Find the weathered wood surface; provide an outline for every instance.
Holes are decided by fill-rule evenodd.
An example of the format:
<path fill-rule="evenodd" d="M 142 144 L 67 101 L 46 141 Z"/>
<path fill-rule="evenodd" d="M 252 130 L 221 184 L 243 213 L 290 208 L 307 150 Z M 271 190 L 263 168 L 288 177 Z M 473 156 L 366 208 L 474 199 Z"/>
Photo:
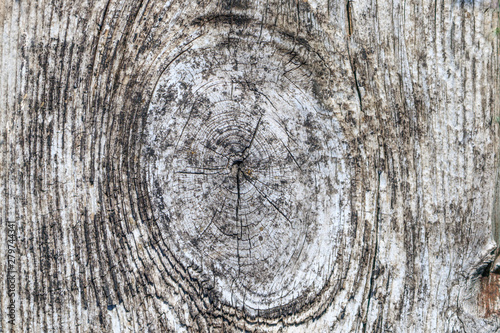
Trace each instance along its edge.
<path fill-rule="evenodd" d="M 498 164 L 498 39 L 494 33 L 499 19 L 495 1 L 322 1 L 314 0 L 124 1 L 5 1 L 0 4 L 0 233 L 0 332 L 203 332 L 207 331 L 310 332 L 494 332 L 500 330 L 497 274 L 491 273 L 498 234 L 494 209 Z M 10 243 L 16 245 L 14 280 L 8 273 Z M 9 304 L 15 304 L 15 325 L 10 324 Z"/>

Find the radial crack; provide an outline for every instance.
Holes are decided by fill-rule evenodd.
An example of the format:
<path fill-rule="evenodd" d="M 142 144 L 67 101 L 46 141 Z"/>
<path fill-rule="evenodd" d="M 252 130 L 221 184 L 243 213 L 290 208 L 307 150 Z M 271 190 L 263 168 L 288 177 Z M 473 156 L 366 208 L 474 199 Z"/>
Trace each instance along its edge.
<path fill-rule="evenodd" d="M 214 221 L 216 216 L 222 212 L 225 206 L 225 202 L 227 202 L 224 200 L 220 209 L 221 210 L 215 210 L 214 214 L 210 222 L 198 236 L 197 239 L 201 238 L 208 228 L 212 225 Z"/>
<path fill-rule="evenodd" d="M 294 227 L 293 226 L 293 224 L 291 220 L 287 217 L 273 201 L 269 199 L 267 195 L 260 190 L 253 182 L 251 182 L 249 177 L 247 177 L 243 172 L 242 174 L 246 180 L 247 179 L 252 186 L 258 191 L 260 195 L 266 199 L 283 217 L 289 222 L 290 226 Z"/>
<path fill-rule="evenodd" d="M 243 149 L 242 154 L 242 158 L 244 162 L 245 160 L 249 155 L 245 156 L 245 152 L 250 149 L 252 145 L 255 138 L 257 132 L 262 119 L 263 115 L 261 115 L 258 121 L 255 129 L 253 132 L 253 134 L 250 142 L 248 146 Z"/>

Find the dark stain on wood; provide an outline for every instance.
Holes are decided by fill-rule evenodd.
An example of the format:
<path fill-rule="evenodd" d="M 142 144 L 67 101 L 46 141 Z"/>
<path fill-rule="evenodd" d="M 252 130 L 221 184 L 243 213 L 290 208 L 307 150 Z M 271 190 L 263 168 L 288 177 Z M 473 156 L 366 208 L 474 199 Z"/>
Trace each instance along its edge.
<path fill-rule="evenodd" d="M 480 282 L 480 290 L 478 298 L 478 309 L 480 314 L 486 318 L 493 316 L 500 316 L 500 275 L 493 273 L 485 276 L 482 276 L 479 278 Z"/>

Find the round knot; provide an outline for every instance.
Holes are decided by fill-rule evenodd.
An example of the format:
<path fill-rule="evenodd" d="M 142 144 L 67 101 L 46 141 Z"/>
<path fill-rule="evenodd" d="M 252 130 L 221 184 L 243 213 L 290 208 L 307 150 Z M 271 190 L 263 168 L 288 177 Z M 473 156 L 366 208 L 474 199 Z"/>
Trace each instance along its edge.
<path fill-rule="evenodd" d="M 229 46 L 200 42 L 170 64 L 157 84 L 148 113 L 142 151 L 155 216 L 164 226 L 166 242 L 171 251 L 183 265 L 199 267 L 196 278 L 207 281 L 223 303 L 251 312 L 263 311 L 315 297 L 327 282 L 336 258 L 335 234 L 341 232 L 342 214 L 342 197 L 348 174 L 345 169 L 342 134 L 336 122 L 314 97 L 314 84 L 306 65 L 287 59 L 270 44 L 262 43 L 257 51 L 252 43 L 238 41 Z"/>

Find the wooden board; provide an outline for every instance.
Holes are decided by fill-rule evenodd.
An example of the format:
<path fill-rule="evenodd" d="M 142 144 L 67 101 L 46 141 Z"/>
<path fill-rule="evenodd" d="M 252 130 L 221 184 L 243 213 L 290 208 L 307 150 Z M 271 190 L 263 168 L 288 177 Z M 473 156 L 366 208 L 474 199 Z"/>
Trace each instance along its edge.
<path fill-rule="evenodd" d="M 498 141 L 499 119 L 498 50 L 498 4 L 494 1 L 331 1 L 307 0 L 127 1 L 7 1 L 0 4 L 0 229 L 0 332 L 495 332 L 500 329 L 496 248 L 500 233 L 498 214 Z"/>

